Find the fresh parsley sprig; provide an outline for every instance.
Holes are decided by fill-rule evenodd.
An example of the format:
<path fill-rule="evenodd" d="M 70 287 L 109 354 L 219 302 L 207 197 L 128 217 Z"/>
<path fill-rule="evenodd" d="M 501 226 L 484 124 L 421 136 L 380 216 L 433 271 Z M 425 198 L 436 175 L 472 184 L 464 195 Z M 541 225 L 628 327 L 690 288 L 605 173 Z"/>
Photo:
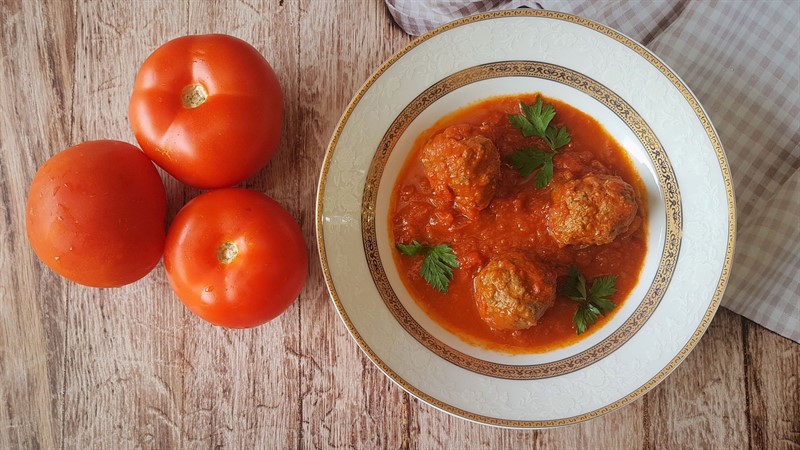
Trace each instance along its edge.
<path fill-rule="evenodd" d="M 570 268 L 566 281 L 561 290 L 561 294 L 579 303 L 579 307 L 573 318 L 577 334 L 581 334 L 597 321 L 600 316 L 610 312 L 616 307 L 615 303 L 608 298 L 616 292 L 615 286 L 617 275 L 612 275 L 596 278 L 587 291 L 585 278 L 573 264 Z"/>
<path fill-rule="evenodd" d="M 556 128 L 550 125 L 556 114 L 555 110 L 551 104 L 544 104 L 541 96 L 537 96 L 536 102 L 531 105 L 526 105 L 522 102 L 519 103 L 521 115 L 510 115 L 509 119 L 513 127 L 521 130 L 524 137 L 537 136 L 546 141 L 550 149 L 554 151 L 570 142 L 570 136 L 565 127 Z"/>
<path fill-rule="evenodd" d="M 450 281 L 453 279 L 452 269 L 458 267 L 458 262 L 455 254 L 452 248 L 446 244 L 442 244 L 431 246 L 422 244 L 415 240 L 410 244 L 403 244 L 397 243 L 396 247 L 401 254 L 411 256 L 424 255 L 421 271 L 422 277 L 435 289 L 443 293 L 447 293 Z"/>
<path fill-rule="evenodd" d="M 519 129 L 525 137 L 536 136 L 542 138 L 548 145 L 552 151 L 548 152 L 530 147 L 525 147 L 508 156 L 507 160 L 518 172 L 521 176 L 526 177 L 533 173 L 536 169 L 540 169 L 536 177 L 536 187 L 540 189 L 546 186 L 553 177 L 553 156 L 558 153 L 558 149 L 568 144 L 572 139 L 565 127 L 555 127 L 550 124 L 556 114 L 555 110 L 551 104 L 544 104 L 541 96 L 537 96 L 536 102 L 531 105 L 519 104 L 521 114 L 507 116 L 513 127 Z"/>
<path fill-rule="evenodd" d="M 543 189 L 552 179 L 554 171 L 553 160 L 554 153 L 549 153 L 530 147 L 526 147 L 507 156 L 508 163 L 523 177 L 527 177 L 533 173 L 536 169 L 539 169 L 535 181 L 535 185 L 537 189 Z"/>

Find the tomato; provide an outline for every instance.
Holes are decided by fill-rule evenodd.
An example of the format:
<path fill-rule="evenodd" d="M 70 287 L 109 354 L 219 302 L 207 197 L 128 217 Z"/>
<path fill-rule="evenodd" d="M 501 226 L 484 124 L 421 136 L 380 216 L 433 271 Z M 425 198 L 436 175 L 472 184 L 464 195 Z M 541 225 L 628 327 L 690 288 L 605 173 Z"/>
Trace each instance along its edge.
<path fill-rule="evenodd" d="M 308 262 L 305 242 L 300 227 L 290 214 L 278 203 L 264 194 L 240 188 L 226 188 L 205 193 L 188 202 L 175 218 L 167 234 L 164 257 L 164 264 L 170 283 L 177 295 L 192 312 L 214 324 L 232 328 L 247 328 L 262 324 L 278 316 L 292 304 L 300 293 L 308 274 Z"/>
<path fill-rule="evenodd" d="M 28 239 L 35 253 L 49 267 L 57 273 L 80 284 L 96 287 L 117 287 L 136 281 L 151 271 L 161 258 L 165 237 L 166 196 L 162 181 L 154 165 L 138 148 L 124 142 L 103 140 L 85 142 L 56 154 L 41 166 L 32 180 L 26 207 L 26 223 Z"/>
<path fill-rule="evenodd" d="M 283 117 L 282 94 L 278 80 L 271 66 L 257 50 L 242 40 L 226 35 L 198 35 L 177 38 L 161 46 L 147 58 L 137 74 L 129 107 L 129 118 L 136 138 L 145 153 L 157 164 L 180 181 L 198 188 L 217 188 L 231 186 L 244 180 L 266 165 L 278 147 Z"/>

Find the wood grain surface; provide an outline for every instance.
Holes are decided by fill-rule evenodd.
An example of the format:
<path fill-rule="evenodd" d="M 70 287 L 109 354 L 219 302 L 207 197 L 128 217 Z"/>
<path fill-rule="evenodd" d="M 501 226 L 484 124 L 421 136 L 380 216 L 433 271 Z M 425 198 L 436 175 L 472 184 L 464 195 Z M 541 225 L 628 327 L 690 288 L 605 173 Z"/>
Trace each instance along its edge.
<path fill-rule="evenodd" d="M 323 1 L 261 0 L 224 1 L 4 0 L 0 6 L 0 340 L 0 448 L 420 448 L 800 448 L 800 346 L 722 309 L 695 350 L 664 382 L 633 404 L 589 422 L 552 430 L 505 430 L 475 424 L 444 414 L 406 394 L 372 365 L 350 338 L 327 296 L 315 247 L 314 202 L 318 173 L 331 133 L 352 95 L 380 64 L 411 41 L 391 20 L 381 0 Z M 127 118 L 127 106 L 137 68 L 157 46 L 178 35 L 223 32 L 249 41 L 274 65 L 285 95 L 286 118 L 280 150 L 269 166 L 244 184 L 272 196 L 288 208 L 304 229 L 311 263 L 309 280 L 298 301 L 277 320 L 252 330 L 227 330 L 210 326 L 189 313 L 171 292 L 161 265 L 141 281 L 119 289 L 90 289 L 62 280 L 37 260 L 26 241 L 24 219 L 26 192 L 37 167 L 60 150 L 86 140 L 106 138 L 135 143 Z M 199 191 L 187 188 L 162 172 L 168 195 L 170 218 Z"/>

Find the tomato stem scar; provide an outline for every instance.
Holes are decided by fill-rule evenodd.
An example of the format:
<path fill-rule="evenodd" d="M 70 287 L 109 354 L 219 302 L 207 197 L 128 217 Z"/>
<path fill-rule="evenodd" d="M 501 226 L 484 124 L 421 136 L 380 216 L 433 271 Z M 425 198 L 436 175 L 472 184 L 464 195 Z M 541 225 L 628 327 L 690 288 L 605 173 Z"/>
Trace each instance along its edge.
<path fill-rule="evenodd" d="M 238 249 L 237 245 L 233 242 L 228 241 L 223 243 L 218 249 L 216 255 L 219 262 L 223 264 L 229 264 L 235 260 L 238 254 Z"/>
<path fill-rule="evenodd" d="M 186 108 L 195 108 L 203 104 L 207 100 L 208 94 L 204 86 L 198 83 L 186 85 L 181 94 L 182 105 Z"/>

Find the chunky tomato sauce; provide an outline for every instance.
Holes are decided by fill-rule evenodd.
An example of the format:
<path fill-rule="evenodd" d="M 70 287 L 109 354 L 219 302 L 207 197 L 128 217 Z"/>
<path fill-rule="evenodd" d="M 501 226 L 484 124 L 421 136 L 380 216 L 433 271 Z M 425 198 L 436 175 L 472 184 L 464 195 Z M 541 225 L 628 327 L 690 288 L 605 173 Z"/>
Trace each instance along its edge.
<path fill-rule="evenodd" d="M 536 189 L 534 177 L 522 178 L 505 160 L 506 156 L 524 147 L 547 148 L 541 138 L 525 137 L 509 123 L 508 114 L 519 114 L 519 100 L 531 105 L 536 99 L 536 94 L 491 98 L 448 115 L 418 137 L 394 188 L 389 220 L 390 234 L 395 242 L 407 244 L 415 240 L 430 245 L 448 243 L 460 261 L 446 294 L 433 289 L 420 275 L 422 258 L 401 255 L 396 251 L 394 257 L 405 284 L 418 304 L 438 323 L 470 344 L 510 353 L 536 353 L 566 346 L 584 338 L 603 326 L 614 312 L 602 318 L 585 333 L 577 336 L 572 318 L 577 309 L 576 302 L 560 296 L 534 327 L 515 331 L 493 331 L 479 316 L 473 297 L 473 281 L 478 271 L 491 258 L 512 250 L 528 252 L 553 269 L 558 276 L 559 285 L 564 281 L 570 265 L 574 264 L 589 282 L 598 276 L 617 275 L 617 293 L 611 297 L 618 309 L 637 281 L 646 253 L 646 193 L 643 184 L 622 147 L 594 119 L 562 102 L 543 98 L 557 110 L 553 125 L 567 127 L 572 141 L 554 157 L 554 180 L 543 189 Z M 548 234 L 547 219 L 551 187 L 559 179 L 580 177 L 589 173 L 617 175 L 635 189 L 642 225 L 632 234 L 618 237 L 610 244 L 580 248 L 576 246 L 560 247 Z M 450 125 L 469 124 L 481 127 L 482 134 L 494 142 L 503 160 L 497 193 L 491 203 L 474 218 L 467 218 L 455 208 L 452 199 L 437 197 L 423 171 L 419 153 L 427 140 Z"/>

